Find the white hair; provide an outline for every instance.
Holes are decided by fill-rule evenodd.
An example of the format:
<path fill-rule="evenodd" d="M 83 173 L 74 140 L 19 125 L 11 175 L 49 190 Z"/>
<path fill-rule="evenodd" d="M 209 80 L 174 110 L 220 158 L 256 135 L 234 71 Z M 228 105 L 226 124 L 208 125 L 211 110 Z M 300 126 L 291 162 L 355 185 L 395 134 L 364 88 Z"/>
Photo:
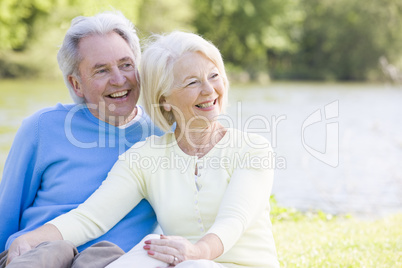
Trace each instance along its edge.
<path fill-rule="evenodd" d="M 142 93 L 143 104 L 146 111 L 151 116 L 154 123 L 164 131 L 169 131 L 176 120 L 175 119 L 172 111 L 168 112 L 164 110 L 161 104 L 164 97 L 168 96 L 173 88 L 174 76 L 174 64 L 181 56 L 187 52 L 198 52 L 202 54 L 214 63 L 218 70 L 223 80 L 225 90 L 223 98 L 222 111 L 224 111 L 227 105 L 227 93 L 229 88 L 229 84 L 220 52 L 212 43 L 195 34 L 176 31 L 166 35 L 152 35 L 150 44 L 145 50 L 142 57 L 140 72 Z"/>
<path fill-rule="evenodd" d="M 75 103 L 84 103 L 84 98 L 77 96 L 72 86 L 68 80 L 68 76 L 73 75 L 79 77 L 79 64 L 85 55 L 80 55 L 78 46 L 81 39 L 91 35 L 106 35 L 112 32 L 119 34 L 128 44 L 134 55 L 134 60 L 136 64 L 140 62 L 141 58 L 141 53 L 139 41 L 136 31 L 133 25 L 121 12 L 115 11 L 106 11 L 90 17 L 78 16 L 72 20 L 71 25 L 66 34 L 63 42 L 57 56 L 59 67 L 62 72 L 65 83 L 69 90 L 70 95 Z"/>

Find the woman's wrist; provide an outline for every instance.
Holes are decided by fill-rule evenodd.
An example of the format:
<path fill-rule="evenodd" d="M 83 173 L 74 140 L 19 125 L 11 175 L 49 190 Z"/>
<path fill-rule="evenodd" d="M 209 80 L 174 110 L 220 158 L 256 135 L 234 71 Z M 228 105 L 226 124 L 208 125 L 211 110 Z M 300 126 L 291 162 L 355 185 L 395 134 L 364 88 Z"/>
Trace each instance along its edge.
<path fill-rule="evenodd" d="M 197 255 L 197 259 L 206 259 L 211 260 L 214 258 L 211 258 L 211 251 L 210 247 L 207 242 L 200 240 L 195 245 L 197 249 L 198 254 Z"/>
<path fill-rule="evenodd" d="M 205 259 L 212 260 L 222 255 L 223 251 L 224 251 L 223 244 L 218 236 L 214 234 L 210 233 L 201 238 L 199 241 L 197 241 L 195 245 L 197 248 L 199 252 L 199 259 Z"/>

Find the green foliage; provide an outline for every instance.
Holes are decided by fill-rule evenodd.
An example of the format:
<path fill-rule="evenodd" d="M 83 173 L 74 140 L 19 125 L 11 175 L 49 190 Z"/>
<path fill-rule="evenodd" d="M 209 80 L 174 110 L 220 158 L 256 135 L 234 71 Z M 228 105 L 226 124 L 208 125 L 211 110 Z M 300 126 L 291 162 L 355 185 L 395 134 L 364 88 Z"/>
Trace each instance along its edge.
<path fill-rule="evenodd" d="M 145 37 L 152 33 L 160 33 L 169 32 L 175 30 L 183 30 L 194 31 L 194 28 L 191 23 L 192 20 L 196 11 L 193 8 L 190 1 L 176 0 L 165 1 L 163 0 L 148 0 L 143 2 L 139 9 L 139 15 L 137 25 L 140 31 Z"/>
<path fill-rule="evenodd" d="M 291 62 L 291 66 L 285 66 L 285 68 L 273 68 L 272 73 L 277 77 L 288 77 L 302 79 L 356 80 L 366 79 L 372 71 L 379 71 L 378 60 L 383 55 L 390 59 L 401 58 L 402 54 L 400 43 L 402 36 L 400 29 L 402 25 L 402 2 L 397 0 L 371 0 L 367 1 L 357 0 L 301 0 L 301 6 L 305 13 L 299 47 L 299 51 L 295 54 L 285 55 L 280 59 L 284 62 Z"/>
<path fill-rule="evenodd" d="M 53 10 L 57 3 L 57 1 L 53 0 L 2 0 L 0 3 L 0 49 L 7 49 L 22 50 L 26 48 L 28 41 L 33 37 L 32 25 L 38 20 L 42 19 Z"/>
<path fill-rule="evenodd" d="M 254 0 L 229 0 L 225 1 L 215 0 L 194 0 L 194 7 L 196 10 L 196 15 L 194 19 L 194 25 L 199 33 L 217 45 L 223 55 L 225 61 L 240 66 L 251 74 L 254 78 L 259 71 L 267 70 L 267 50 L 273 50 L 277 51 L 286 50 L 294 50 L 294 45 L 290 40 L 285 32 L 281 31 L 286 24 L 297 20 L 297 16 L 291 17 L 294 1 L 288 0 L 268 0 L 264 1 Z"/>
<path fill-rule="evenodd" d="M 302 212 L 293 208 L 290 208 L 279 206 L 276 200 L 274 195 L 271 195 L 270 200 L 271 209 L 270 214 L 271 220 L 274 224 L 276 222 L 289 221 L 296 222 L 304 220 L 317 221 L 330 221 L 336 218 L 350 218 L 350 215 L 335 216 L 331 214 L 328 214 L 320 210 Z"/>
<path fill-rule="evenodd" d="M 144 39 L 151 33 L 168 32 L 177 29 L 197 32 L 217 45 L 223 56 L 233 80 L 246 82 L 249 78 L 269 81 L 268 73 L 275 79 L 364 80 L 382 77 L 378 62 L 380 56 L 385 56 L 390 63 L 402 68 L 402 1 L 398 0 L 216 0 L 134 0 L 0 0 L 0 77 L 17 77 L 29 75 L 37 75 L 43 77 L 54 77 L 57 70 L 54 49 L 60 44 L 72 18 L 78 15 L 93 15 L 101 11 L 114 9 L 122 11 L 139 29 L 140 37 Z"/>
<path fill-rule="evenodd" d="M 24 64 L 19 63 L 8 59 L 8 58 L 4 56 L 4 57 L 0 58 L 0 77 L 9 78 L 24 78 L 36 76 L 37 72 L 36 68 L 33 68 Z"/>

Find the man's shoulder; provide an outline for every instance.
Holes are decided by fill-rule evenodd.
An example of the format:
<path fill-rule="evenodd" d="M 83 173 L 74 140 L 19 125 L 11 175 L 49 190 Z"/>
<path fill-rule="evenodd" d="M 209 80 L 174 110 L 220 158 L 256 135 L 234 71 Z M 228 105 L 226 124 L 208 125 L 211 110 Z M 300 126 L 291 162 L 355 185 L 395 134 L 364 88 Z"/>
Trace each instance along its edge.
<path fill-rule="evenodd" d="M 66 114 L 72 110 L 75 106 L 78 106 L 75 104 L 63 104 L 59 103 L 54 106 L 43 108 L 37 111 L 31 115 L 26 118 L 28 120 L 39 120 L 41 117 L 46 116 L 54 116 Z"/>
<path fill-rule="evenodd" d="M 35 125 L 39 123 L 43 123 L 50 122 L 54 123 L 61 119 L 64 121 L 68 114 L 72 113 L 80 105 L 74 104 L 63 104 L 59 103 L 54 106 L 49 107 L 41 109 L 24 119 L 23 124 L 27 125 Z"/>

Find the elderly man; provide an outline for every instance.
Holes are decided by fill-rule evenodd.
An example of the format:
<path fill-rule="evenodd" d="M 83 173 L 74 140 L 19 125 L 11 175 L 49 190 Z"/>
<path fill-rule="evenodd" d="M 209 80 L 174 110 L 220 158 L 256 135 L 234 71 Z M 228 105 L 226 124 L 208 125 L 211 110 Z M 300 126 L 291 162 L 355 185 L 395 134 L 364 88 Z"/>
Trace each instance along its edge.
<path fill-rule="evenodd" d="M 59 105 L 44 109 L 25 119 L 17 134 L 6 162 L 0 188 L 0 251 L 7 250 L 16 238 L 42 225 L 52 219 L 75 208 L 84 201 L 99 187 L 120 154 L 124 152 L 135 143 L 155 134 L 159 135 L 163 133 L 154 127 L 149 118 L 137 104 L 140 91 L 137 65 L 140 59 L 140 50 L 139 41 L 133 26 L 121 13 L 104 12 L 92 17 L 78 17 L 73 20 L 58 54 L 58 62 L 75 105 Z M 99 241 L 108 240 L 126 251 L 130 249 L 155 228 L 156 224 L 155 214 L 148 202 L 144 200 L 111 230 L 101 237 L 77 248 L 81 251 Z M 0 264 L 5 262 L 8 252 L 2 252 Z"/>

